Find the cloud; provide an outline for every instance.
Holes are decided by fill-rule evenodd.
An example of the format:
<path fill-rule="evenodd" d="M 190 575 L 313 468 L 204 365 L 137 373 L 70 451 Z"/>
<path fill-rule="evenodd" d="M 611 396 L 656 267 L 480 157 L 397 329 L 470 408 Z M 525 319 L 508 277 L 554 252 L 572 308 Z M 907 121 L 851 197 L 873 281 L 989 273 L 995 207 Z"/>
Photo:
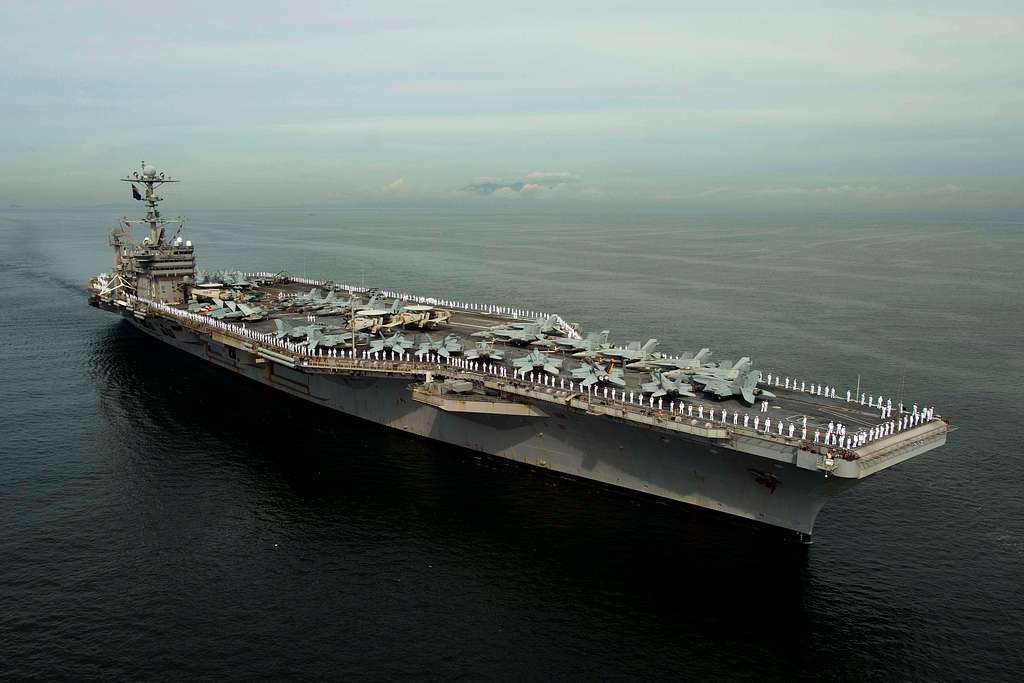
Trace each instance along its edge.
<path fill-rule="evenodd" d="M 998 191 L 987 191 L 980 188 L 969 189 L 957 184 L 922 185 L 893 184 L 880 182 L 876 184 L 792 185 L 761 187 L 716 187 L 658 194 L 655 199 L 661 202 L 697 202 L 704 200 L 771 202 L 783 202 L 790 200 L 857 200 L 867 205 L 887 202 L 958 197 L 964 195 L 980 197 L 986 194 L 1002 194 Z"/>
<path fill-rule="evenodd" d="M 866 198 L 882 198 L 892 196 L 892 192 L 875 185 L 848 185 L 814 187 L 792 186 L 757 189 L 750 192 L 751 196 L 766 197 L 796 197 L 819 196 L 844 196 Z"/>
<path fill-rule="evenodd" d="M 462 188 L 461 191 L 482 195 L 492 195 L 501 192 L 502 196 L 506 196 L 510 193 L 514 194 L 520 192 L 526 184 L 522 181 L 516 181 L 508 183 L 500 181 L 486 181 L 473 183 Z"/>
<path fill-rule="evenodd" d="M 578 192 L 570 193 L 561 191 L 562 187 L 580 182 L 580 176 L 566 171 L 534 171 L 529 173 L 522 179 L 508 181 L 492 177 L 479 178 L 474 182 L 460 189 L 463 192 L 485 196 L 507 197 L 526 196 L 550 196 L 555 195 L 566 196 L 583 194 Z"/>
<path fill-rule="evenodd" d="M 572 182 L 577 182 L 581 179 L 577 175 L 567 172 L 545 172 L 535 171 L 526 175 L 525 180 L 532 184 L 556 184 Z"/>

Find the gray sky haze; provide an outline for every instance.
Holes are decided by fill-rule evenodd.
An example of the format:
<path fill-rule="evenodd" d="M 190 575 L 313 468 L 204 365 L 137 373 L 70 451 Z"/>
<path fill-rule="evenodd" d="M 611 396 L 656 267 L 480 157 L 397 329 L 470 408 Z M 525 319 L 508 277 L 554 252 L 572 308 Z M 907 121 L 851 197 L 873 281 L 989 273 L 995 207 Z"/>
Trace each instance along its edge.
<path fill-rule="evenodd" d="M 237 206 L 241 199 L 262 206 L 339 203 L 592 204 L 693 208 L 856 210 L 1024 208 L 1024 6 L 1019 3 L 798 3 L 576 2 L 327 3 L 177 2 L 153 5 L 104 2 L 4 2 L 0 39 L 0 205 L 89 205 L 120 200 L 126 189 L 112 180 L 145 159 L 187 180 L 188 203 L 195 207 Z"/>

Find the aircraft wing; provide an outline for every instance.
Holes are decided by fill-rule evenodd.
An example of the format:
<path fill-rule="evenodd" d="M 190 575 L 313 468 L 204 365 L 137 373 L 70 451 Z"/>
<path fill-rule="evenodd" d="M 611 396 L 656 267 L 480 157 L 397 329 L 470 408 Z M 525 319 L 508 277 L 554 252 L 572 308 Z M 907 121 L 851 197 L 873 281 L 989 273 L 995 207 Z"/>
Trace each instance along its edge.
<path fill-rule="evenodd" d="M 707 382 L 702 378 L 695 378 L 695 380 L 704 384 L 703 391 L 713 394 L 720 397 L 725 397 L 732 396 L 734 392 L 732 385 L 718 378 L 707 378 Z"/>

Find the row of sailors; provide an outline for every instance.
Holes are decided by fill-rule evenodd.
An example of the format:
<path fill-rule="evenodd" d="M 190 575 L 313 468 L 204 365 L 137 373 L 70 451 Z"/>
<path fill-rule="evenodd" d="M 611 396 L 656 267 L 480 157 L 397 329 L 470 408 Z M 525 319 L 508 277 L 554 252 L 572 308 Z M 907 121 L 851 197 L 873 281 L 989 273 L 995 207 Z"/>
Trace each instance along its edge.
<path fill-rule="evenodd" d="M 273 334 L 250 329 L 244 325 L 237 325 L 225 321 L 213 319 L 203 315 L 181 310 L 165 304 L 129 295 L 127 298 L 130 303 L 140 301 L 169 315 L 204 325 L 250 339 L 271 347 L 301 355 L 317 355 L 305 346 L 282 339 L 279 339 Z"/>
<path fill-rule="evenodd" d="M 386 291 L 380 293 L 386 298 L 392 298 L 419 303 L 496 315 L 519 318 L 530 318 L 535 319 L 548 317 L 549 314 L 510 307 L 487 304 L 479 304 L 411 295 L 402 293 Z M 563 333 L 570 338 L 576 339 L 581 336 L 559 316 L 555 315 L 558 325 Z M 278 291 L 278 300 L 300 296 L 297 292 L 286 295 Z M 354 288 L 344 284 L 342 288 L 351 292 L 366 291 L 365 288 Z M 320 281 L 306 281 L 305 284 L 312 284 Z M 311 319 L 307 315 L 307 321 L 315 322 L 315 318 Z M 298 281 L 295 277 L 291 279 Z"/>
<path fill-rule="evenodd" d="M 814 432 L 814 444 L 822 443 L 845 448 L 862 446 L 873 441 L 917 426 L 934 419 L 934 408 L 930 407 L 919 411 L 915 407 L 915 412 L 902 415 L 899 419 L 891 420 L 867 429 L 863 429 L 852 435 L 847 435 L 845 427 L 831 423 L 823 438 L 819 431 Z"/>
<path fill-rule="evenodd" d="M 170 315 L 208 325 L 303 355 L 324 357 L 359 358 L 367 360 L 401 360 L 410 354 L 403 351 L 375 352 L 333 348 L 311 350 L 307 347 L 283 340 L 276 339 L 273 335 L 175 308 L 165 304 L 129 296 L 129 302 L 141 301 Z M 922 410 L 914 403 L 913 412 L 852 435 L 847 435 L 845 425 L 830 422 L 824 435 L 816 429 L 813 438 L 815 444 L 822 443 L 844 447 L 858 446 L 934 419 L 934 406 Z M 661 397 L 656 400 L 652 395 L 645 401 L 642 392 L 611 389 L 602 386 L 601 391 L 604 398 L 640 406 L 646 405 L 659 411 L 667 409 L 670 413 L 705 419 L 705 406 L 672 402 L 665 406 Z M 453 357 L 442 360 L 437 354 L 427 354 L 429 362 L 448 365 L 502 377 L 508 376 L 505 366 Z M 752 417 L 745 413 L 742 418 L 744 429 L 753 426 L 754 431 L 771 434 L 772 419 L 765 417 L 762 430 L 760 415 Z M 544 373 L 531 373 L 518 378 L 555 388 L 557 379 Z M 708 409 L 708 420 L 713 423 L 717 420 L 724 425 L 730 421 L 728 411 L 723 407 L 717 414 L 713 407 Z M 780 420 L 775 423 L 778 436 L 788 435 L 792 439 L 797 428 L 791 421 L 786 425 Z M 802 419 L 801 439 L 807 440 L 807 416 Z M 733 411 L 731 422 L 734 427 L 739 425 L 739 412 Z M 592 385 L 584 389 L 589 395 L 596 395 L 599 389 Z M 566 390 L 565 378 L 558 378 L 558 388 Z M 570 380 L 568 389 L 571 393 L 577 391 L 576 383 Z M 761 412 L 767 412 L 768 402 L 763 400 L 760 405 Z"/>
<path fill-rule="evenodd" d="M 406 301 L 491 314 L 520 318 L 547 318 L 549 314 L 511 307 L 488 304 L 481 304 L 429 297 L 420 296 L 386 290 L 382 290 L 380 294 L 386 298 L 395 298 Z M 313 286 L 324 286 L 327 281 L 315 280 L 305 278 L 291 277 L 291 281 L 301 284 Z M 366 287 L 355 287 L 348 285 L 337 286 L 350 292 L 367 292 Z M 279 299 L 299 296 L 297 292 L 289 295 L 279 292 Z M 564 328 L 571 329 L 560 316 L 556 316 Z M 257 273 L 246 275 L 250 277 L 265 276 Z"/>
<path fill-rule="evenodd" d="M 835 387 L 821 384 L 811 383 L 809 384 L 805 381 L 800 381 L 798 386 L 796 378 L 791 380 L 788 376 L 784 380 L 781 376 L 768 373 L 766 377 L 767 385 L 772 386 L 774 378 L 774 387 L 780 388 L 790 389 L 819 396 L 823 396 L 827 398 L 836 398 Z"/>
<path fill-rule="evenodd" d="M 915 403 L 913 413 L 904 415 L 899 420 L 893 420 L 847 435 L 847 427 L 840 423 L 830 422 L 823 438 L 820 429 L 814 432 L 814 442 L 847 448 L 861 446 L 899 431 L 903 431 L 934 418 L 934 407 L 920 410 Z M 662 399 L 649 396 L 645 402 L 642 393 L 611 389 L 604 386 L 601 390 L 603 398 L 635 405 L 647 405 L 660 411 L 667 409 L 669 413 L 705 419 L 705 406 L 671 402 L 665 407 Z M 771 435 L 773 421 L 767 416 L 762 425 L 760 416 L 744 414 L 742 419 L 744 428 L 753 427 L 753 431 Z M 779 436 L 794 437 L 797 427 L 793 422 L 779 420 L 775 423 L 775 433 Z M 716 414 L 715 408 L 709 407 L 707 417 L 711 423 L 718 421 L 724 426 L 730 422 L 728 409 L 723 408 Z M 532 382 L 554 387 L 556 379 L 543 373 L 531 373 L 528 378 Z M 800 439 L 808 440 L 807 416 L 803 415 L 800 428 Z M 739 411 L 732 411 L 731 425 L 739 426 Z M 761 412 L 768 412 L 768 401 L 761 401 Z M 559 381 L 559 387 L 565 390 L 565 381 L 563 377 Z M 592 386 L 587 389 L 589 393 L 596 393 L 597 389 Z M 568 390 L 575 391 L 574 383 L 570 381 Z"/>
<path fill-rule="evenodd" d="M 836 399 L 836 390 L 834 386 L 806 382 L 801 380 L 798 385 L 797 380 L 768 373 L 766 377 L 769 387 L 774 383 L 774 387 L 781 387 L 828 398 Z M 888 398 L 883 406 L 883 396 L 878 396 L 877 401 L 873 395 L 861 393 L 859 397 L 859 404 L 879 409 L 883 418 L 889 418 L 892 413 L 892 400 Z M 846 390 L 846 402 L 856 402 L 857 398 L 852 390 Z"/>
<path fill-rule="evenodd" d="M 535 319 L 546 318 L 553 314 L 534 311 L 529 311 L 512 307 L 464 302 L 414 295 L 407 293 L 384 290 L 380 293 L 385 297 L 424 304 L 440 306 L 487 314 L 519 318 L 530 318 Z M 556 323 L 564 335 L 570 338 L 576 339 L 580 338 L 579 333 L 573 328 L 560 316 L 555 314 Z"/>
<path fill-rule="evenodd" d="M 814 443 L 847 447 L 862 445 L 933 418 L 934 407 L 921 412 L 915 403 L 913 413 L 853 435 L 848 435 L 845 425 L 830 423 L 823 439 L 820 431 L 816 430 L 814 434 Z M 642 393 L 603 387 L 599 389 L 592 385 L 585 390 L 592 396 L 600 391 L 603 398 L 639 406 L 668 410 L 669 414 L 676 414 L 705 419 L 705 406 L 671 402 L 666 406 L 661 398 L 648 397 L 645 401 Z M 565 378 L 555 378 L 543 373 L 516 373 L 514 377 L 541 385 L 568 391 L 572 393 L 577 391 L 576 383 L 570 380 L 567 388 Z M 508 377 L 505 367 L 450 357 L 445 361 L 450 365 L 502 377 Z M 797 427 L 791 422 L 785 424 L 780 420 L 775 423 L 777 435 L 793 438 Z M 720 421 L 722 425 L 729 422 L 729 412 L 724 408 L 716 415 L 715 408 L 709 408 L 707 418 L 710 422 Z M 753 431 L 772 434 L 772 420 L 766 417 L 762 431 L 760 415 L 752 419 Z M 807 417 L 803 416 L 801 428 L 801 439 L 807 440 Z M 380 353 L 363 352 L 363 358 L 379 359 L 385 356 Z M 751 428 L 751 416 L 744 413 L 742 425 L 746 428 Z M 739 412 L 734 410 L 731 421 L 734 426 L 739 426 Z M 427 357 L 431 362 L 440 363 L 441 358 L 432 353 Z M 768 412 L 768 401 L 761 401 L 760 406 L 761 412 Z M 391 352 L 391 360 L 400 360 L 404 354 Z M 891 402 L 887 408 L 891 412 Z"/>

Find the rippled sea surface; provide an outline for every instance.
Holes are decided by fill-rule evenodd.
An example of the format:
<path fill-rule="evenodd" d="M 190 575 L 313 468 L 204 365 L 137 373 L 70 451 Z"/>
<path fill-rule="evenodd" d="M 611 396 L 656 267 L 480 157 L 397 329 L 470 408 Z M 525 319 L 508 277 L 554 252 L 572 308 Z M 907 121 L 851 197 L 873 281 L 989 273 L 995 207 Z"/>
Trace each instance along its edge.
<path fill-rule="evenodd" d="M 274 393 L 145 338 L 115 317 L 87 306 L 83 283 L 111 263 L 104 239 L 120 209 L 41 212 L 0 210 L 0 672 L 15 678 L 272 678 L 417 679 L 1020 680 L 1024 672 L 1024 283 L 1024 222 L 1010 218 L 598 215 L 472 210 L 342 210 L 192 211 L 188 235 L 196 242 L 201 266 L 274 270 L 559 312 L 589 329 L 610 328 L 618 341 L 655 335 L 673 351 L 712 346 L 718 359 L 750 355 L 762 368 L 869 388 L 935 406 L 960 427 L 947 446 L 872 477 L 825 506 L 811 547 L 793 545 L 704 513 L 545 476 L 388 431 Z"/>

